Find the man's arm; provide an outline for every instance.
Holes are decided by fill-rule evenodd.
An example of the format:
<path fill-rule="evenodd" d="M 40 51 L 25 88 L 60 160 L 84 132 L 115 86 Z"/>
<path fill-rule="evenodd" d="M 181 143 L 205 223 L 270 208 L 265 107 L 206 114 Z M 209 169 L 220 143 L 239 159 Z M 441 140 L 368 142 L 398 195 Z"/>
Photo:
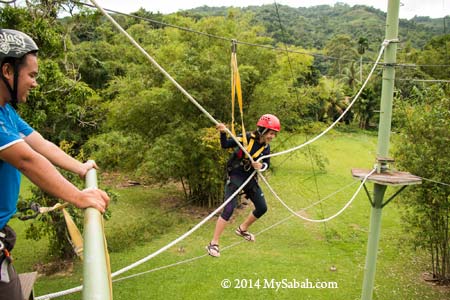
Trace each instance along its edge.
<path fill-rule="evenodd" d="M 35 131 L 23 139 L 34 150 L 39 153 L 50 161 L 51 163 L 68 171 L 70 171 L 78 175 L 83 178 L 89 169 L 98 167 L 94 162 L 87 162 L 83 164 L 66 153 L 57 146 L 49 141 L 43 138 L 42 135 Z"/>
<path fill-rule="evenodd" d="M 31 180 L 32 182 L 45 191 L 54 196 L 71 203 L 80 208 L 93 207 L 97 209 L 101 212 L 104 212 L 109 202 L 109 198 L 106 193 L 98 189 L 93 189 L 80 191 L 80 190 L 64 178 L 46 158 L 32 149 L 27 143 L 20 142 L 0 151 L 0 159 L 4 160 L 15 167 Z"/>

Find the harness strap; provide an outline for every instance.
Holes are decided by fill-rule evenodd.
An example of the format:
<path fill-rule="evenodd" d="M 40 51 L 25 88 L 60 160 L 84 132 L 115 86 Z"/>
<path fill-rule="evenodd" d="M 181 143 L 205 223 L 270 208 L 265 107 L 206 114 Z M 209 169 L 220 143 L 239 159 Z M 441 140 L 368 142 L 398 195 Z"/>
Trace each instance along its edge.
<path fill-rule="evenodd" d="M 6 248 L 3 242 L 0 239 L 0 282 L 8 283 L 10 282 L 9 271 L 8 273 L 9 266 L 12 262 L 12 258 L 9 252 Z M 3 238 L 5 237 L 3 233 Z"/>
<path fill-rule="evenodd" d="M 252 166 L 248 157 L 249 156 L 244 157 L 244 151 L 238 147 L 233 153 L 227 163 L 227 169 L 229 172 L 235 169 L 243 168 L 247 172 L 251 170 Z M 252 132 L 249 139 L 249 144 L 245 147 L 246 152 L 250 154 L 255 142 L 256 137 Z M 257 159 L 268 145 L 262 146 L 250 156 L 254 159 Z M 239 141 L 241 141 L 241 137 L 238 137 Z"/>
<path fill-rule="evenodd" d="M 70 237 L 70 241 L 75 252 L 78 257 L 82 260 L 83 260 L 83 238 L 78 228 L 74 222 L 72 218 L 65 208 L 62 208 L 62 210 L 66 224 L 68 232 Z"/>
<path fill-rule="evenodd" d="M 83 238 L 77 226 L 70 215 L 65 208 L 67 207 L 69 203 L 58 203 L 53 206 L 49 207 L 42 207 L 36 203 L 32 203 L 29 208 L 26 209 L 15 215 L 21 220 L 26 220 L 35 218 L 40 214 L 48 213 L 53 211 L 62 210 L 68 233 L 70 238 L 69 241 L 78 257 L 82 260 L 83 258 Z M 27 215 L 25 210 L 29 210 L 33 211 L 33 215 Z M 2 232 L 0 232 L 0 239 L 1 237 Z"/>
<path fill-rule="evenodd" d="M 244 123 L 243 102 L 242 95 L 241 82 L 237 62 L 237 57 L 236 53 L 237 51 L 237 47 L 236 40 L 232 39 L 231 68 L 232 72 L 231 77 L 231 100 L 232 114 L 231 131 L 233 135 L 236 135 L 234 127 L 234 123 L 235 121 L 234 117 L 235 97 L 237 93 L 238 104 L 240 112 L 241 120 L 243 142 L 243 146 L 246 147 L 247 143 L 246 133 Z"/>
<path fill-rule="evenodd" d="M 256 159 L 264 150 L 267 146 L 268 145 L 265 145 L 261 147 L 253 154 L 252 153 L 252 158 Z M 254 144 L 255 138 L 252 136 L 248 145 L 246 148 L 247 152 L 251 153 L 250 152 Z"/>
<path fill-rule="evenodd" d="M 10 263 L 10 261 L 9 257 L 4 257 L 6 258 L 2 258 L 0 266 L 0 282 L 9 283 L 10 281 L 9 273 L 8 271 Z"/>
<path fill-rule="evenodd" d="M 66 203 L 58 203 L 51 207 L 39 207 L 39 213 L 48 213 L 48 212 L 60 209 L 63 209 L 68 206 L 69 203 L 65 202 Z"/>

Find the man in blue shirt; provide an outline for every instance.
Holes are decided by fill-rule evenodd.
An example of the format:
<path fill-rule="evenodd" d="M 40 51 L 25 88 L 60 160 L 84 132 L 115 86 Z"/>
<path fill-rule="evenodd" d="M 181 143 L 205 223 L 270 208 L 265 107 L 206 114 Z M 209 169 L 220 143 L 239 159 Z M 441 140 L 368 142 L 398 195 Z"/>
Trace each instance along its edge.
<path fill-rule="evenodd" d="M 38 48 L 34 41 L 27 35 L 19 31 L 0 28 L 0 192 L 0 299 L 19 300 L 23 299 L 18 278 L 10 263 L 11 260 L 9 256 L 15 242 L 15 233 L 7 224 L 16 211 L 20 185 L 20 172 L 28 177 L 33 183 L 54 196 L 71 203 L 80 208 L 93 207 L 103 213 L 107 207 L 110 199 L 104 191 L 98 189 L 80 190 L 64 178 L 56 169 L 55 165 L 84 177 L 88 170 L 97 167 L 93 162 L 82 163 L 69 156 L 57 146 L 43 138 L 39 133 L 35 131 L 15 112 L 16 104 L 26 102 L 30 90 L 38 86 L 36 80 L 38 72 L 37 52 Z"/>

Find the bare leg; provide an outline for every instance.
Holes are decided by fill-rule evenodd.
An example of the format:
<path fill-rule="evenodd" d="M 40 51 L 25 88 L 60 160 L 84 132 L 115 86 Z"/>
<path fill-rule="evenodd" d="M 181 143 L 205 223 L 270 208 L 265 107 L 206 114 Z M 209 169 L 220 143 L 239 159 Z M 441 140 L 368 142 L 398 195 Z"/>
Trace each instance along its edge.
<path fill-rule="evenodd" d="M 228 223 L 228 221 L 227 221 L 220 216 L 219 217 L 217 221 L 213 237 L 211 244 L 219 244 L 219 239 L 225 228 Z"/>
<path fill-rule="evenodd" d="M 243 231 L 247 231 L 248 229 L 257 219 L 253 214 L 252 212 L 251 212 L 244 222 L 240 225 L 240 229 Z"/>

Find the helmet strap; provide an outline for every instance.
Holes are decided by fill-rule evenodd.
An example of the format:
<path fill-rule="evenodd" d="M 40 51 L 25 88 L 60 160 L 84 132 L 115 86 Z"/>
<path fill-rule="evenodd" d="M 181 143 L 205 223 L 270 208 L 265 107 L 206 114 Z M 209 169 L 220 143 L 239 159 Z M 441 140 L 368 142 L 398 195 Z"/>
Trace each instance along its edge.
<path fill-rule="evenodd" d="M 18 88 L 18 84 L 19 78 L 18 80 L 19 74 L 19 66 L 18 62 L 15 62 L 14 67 L 14 77 L 13 88 L 14 89 L 10 90 L 11 96 L 11 104 L 15 110 L 16 108 L 17 110 L 18 98 L 17 100 Z"/>
<path fill-rule="evenodd" d="M 18 101 L 17 98 L 18 80 L 19 74 L 18 69 L 18 64 L 16 63 L 15 62 L 13 67 L 14 69 L 14 76 L 13 87 L 12 87 L 4 76 L 2 72 L 0 72 L 0 78 L 2 79 L 9 91 L 11 98 L 10 102 L 14 109 L 15 108 L 16 110 Z"/>
<path fill-rule="evenodd" d="M 257 130 L 261 137 L 262 136 L 268 131 L 268 128 L 262 127 L 258 127 L 258 128 Z"/>

